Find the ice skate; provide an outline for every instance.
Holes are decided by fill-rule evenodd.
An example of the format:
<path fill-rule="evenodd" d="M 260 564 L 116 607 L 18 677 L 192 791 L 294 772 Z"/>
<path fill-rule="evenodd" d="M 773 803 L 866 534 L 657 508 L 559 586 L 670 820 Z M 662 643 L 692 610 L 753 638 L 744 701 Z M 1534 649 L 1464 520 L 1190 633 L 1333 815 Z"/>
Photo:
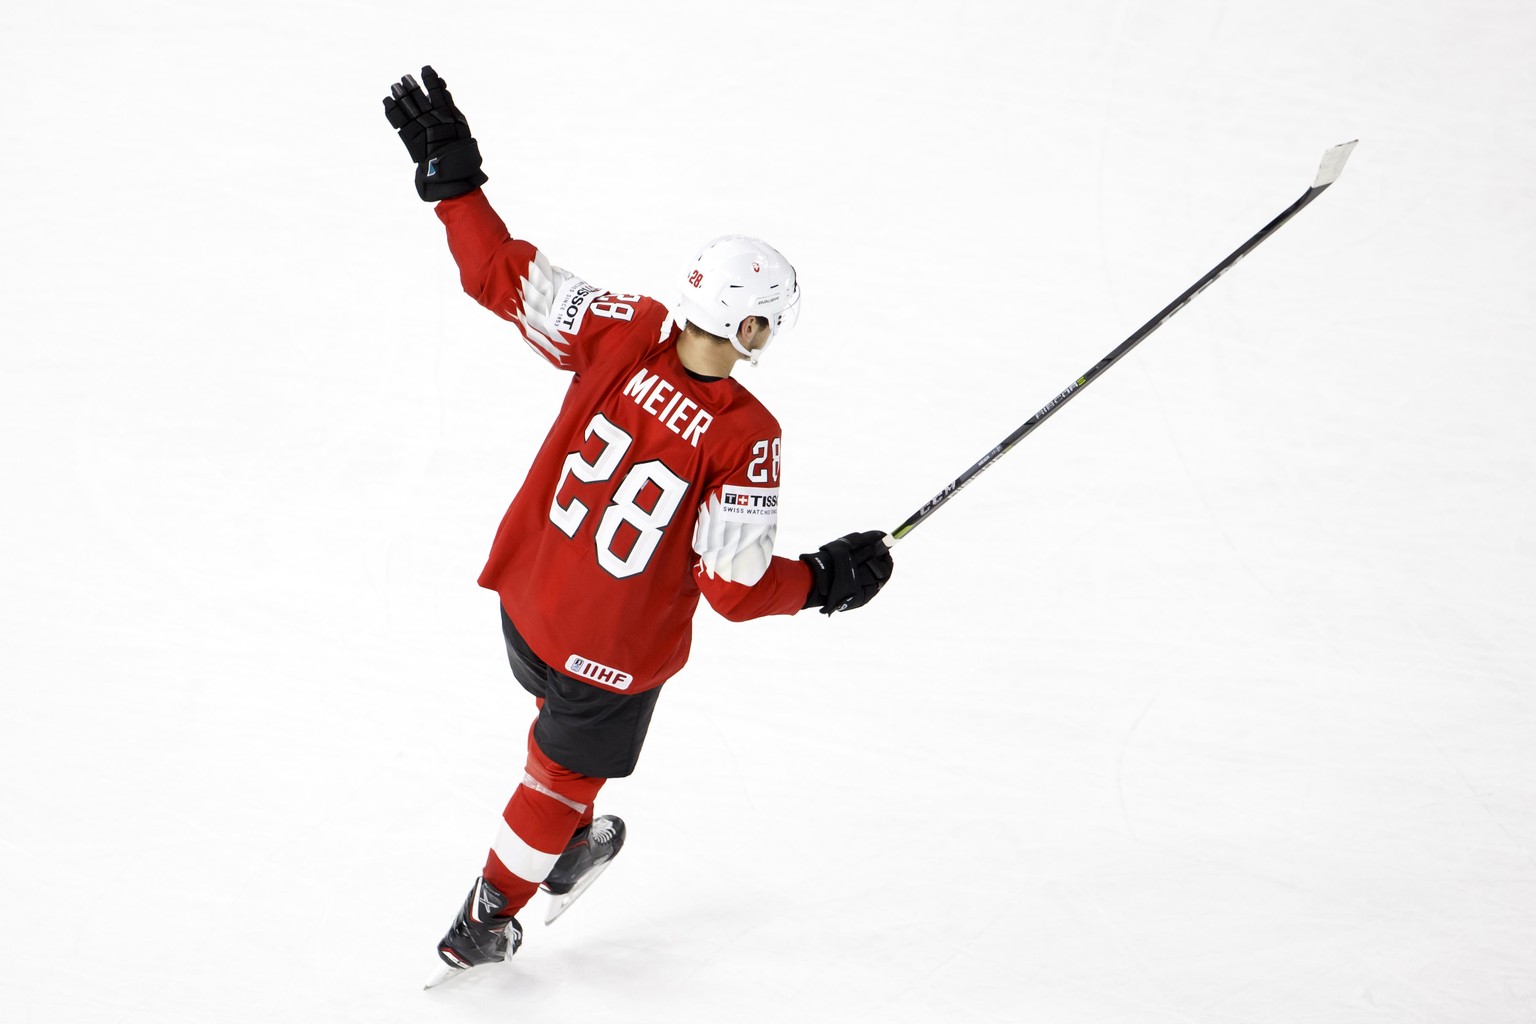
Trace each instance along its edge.
<path fill-rule="evenodd" d="M 453 924 L 438 945 L 438 953 L 444 965 L 428 979 L 425 988 L 434 988 L 476 966 L 503 961 L 516 952 L 522 942 L 522 929 L 515 917 L 497 916 L 507 905 L 506 897 L 483 878 L 478 878 Z"/>
<path fill-rule="evenodd" d="M 541 887 L 552 896 L 545 917 L 546 925 L 558 918 L 603 872 L 622 848 L 626 834 L 624 822 L 616 816 L 605 815 L 597 818 L 590 825 L 577 830 Z"/>

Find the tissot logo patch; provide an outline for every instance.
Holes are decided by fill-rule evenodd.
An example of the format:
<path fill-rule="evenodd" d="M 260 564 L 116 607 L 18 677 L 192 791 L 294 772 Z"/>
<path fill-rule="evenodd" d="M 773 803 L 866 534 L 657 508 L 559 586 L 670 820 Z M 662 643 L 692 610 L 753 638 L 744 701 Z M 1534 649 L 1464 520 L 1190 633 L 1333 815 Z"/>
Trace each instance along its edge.
<path fill-rule="evenodd" d="M 727 486 L 722 489 L 720 497 L 721 510 L 725 519 L 758 522 L 775 519 L 779 489 L 741 486 Z"/>
<path fill-rule="evenodd" d="M 559 292 L 551 308 L 550 321 L 553 326 L 560 331 L 569 334 L 578 333 L 586 313 L 594 298 L 604 294 L 602 290 L 579 279 L 571 279 Z"/>

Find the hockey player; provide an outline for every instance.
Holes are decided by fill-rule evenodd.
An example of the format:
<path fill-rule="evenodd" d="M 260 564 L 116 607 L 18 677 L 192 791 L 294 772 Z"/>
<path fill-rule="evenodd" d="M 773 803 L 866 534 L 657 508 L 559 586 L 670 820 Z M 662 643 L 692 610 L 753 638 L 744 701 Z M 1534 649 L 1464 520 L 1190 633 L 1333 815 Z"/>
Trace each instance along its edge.
<path fill-rule="evenodd" d="M 573 375 L 563 406 L 499 528 L 479 583 L 500 595 L 502 629 L 513 675 L 537 699 L 524 776 L 510 799 L 479 879 L 438 948 L 445 967 L 433 982 L 515 953 L 523 936 L 516 914 L 541 886 L 568 903 L 610 862 L 625 840 L 622 820 L 592 813 L 603 781 L 633 772 L 662 684 L 684 666 L 700 593 L 721 614 L 735 621 L 817 607 L 826 614 L 861 607 L 892 575 L 892 558 L 881 531 L 849 534 L 795 560 L 773 555 L 780 473 L 780 425 L 730 373 L 739 360 L 752 360 L 795 322 L 800 294 L 794 269 L 777 250 L 757 239 L 730 235 L 706 244 L 683 271 L 681 303 L 671 311 L 650 297 L 605 291 L 550 263 L 530 242 L 513 239 L 479 187 L 487 181 L 476 142 L 441 78 L 424 66 L 421 84 L 407 74 L 383 104 L 415 163 L 418 194 L 435 206 L 467 293 L 517 327 L 538 356 Z"/>

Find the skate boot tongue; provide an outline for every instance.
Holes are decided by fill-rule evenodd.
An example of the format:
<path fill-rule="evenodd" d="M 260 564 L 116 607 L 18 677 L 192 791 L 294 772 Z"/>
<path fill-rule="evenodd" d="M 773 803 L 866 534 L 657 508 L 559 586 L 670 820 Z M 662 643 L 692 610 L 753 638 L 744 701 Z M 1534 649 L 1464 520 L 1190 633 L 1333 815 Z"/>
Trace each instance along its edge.
<path fill-rule="evenodd" d="M 568 893 L 590 872 L 604 866 L 614 858 L 623 846 L 626 830 L 623 820 L 610 814 L 596 818 L 590 825 L 577 830 L 541 886 L 547 891 L 558 896 Z"/>
<path fill-rule="evenodd" d="M 595 819 L 590 826 L 578 830 L 541 886 L 554 897 L 546 915 L 546 925 L 561 915 L 603 872 L 623 847 L 626 834 L 624 822 L 616 816 L 604 815 Z"/>

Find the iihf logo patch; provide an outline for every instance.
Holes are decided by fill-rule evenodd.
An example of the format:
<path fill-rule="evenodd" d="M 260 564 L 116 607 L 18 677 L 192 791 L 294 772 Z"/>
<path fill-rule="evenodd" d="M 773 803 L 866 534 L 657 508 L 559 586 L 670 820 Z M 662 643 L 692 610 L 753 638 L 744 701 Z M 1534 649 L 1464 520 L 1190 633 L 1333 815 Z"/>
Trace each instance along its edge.
<path fill-rule="evenodd" d="M 633 675 L 573 654 L 569 656 L 564 666 L 566 672 L 576 677 L 616 689 L 625 690 L 633 683 Z"/>

